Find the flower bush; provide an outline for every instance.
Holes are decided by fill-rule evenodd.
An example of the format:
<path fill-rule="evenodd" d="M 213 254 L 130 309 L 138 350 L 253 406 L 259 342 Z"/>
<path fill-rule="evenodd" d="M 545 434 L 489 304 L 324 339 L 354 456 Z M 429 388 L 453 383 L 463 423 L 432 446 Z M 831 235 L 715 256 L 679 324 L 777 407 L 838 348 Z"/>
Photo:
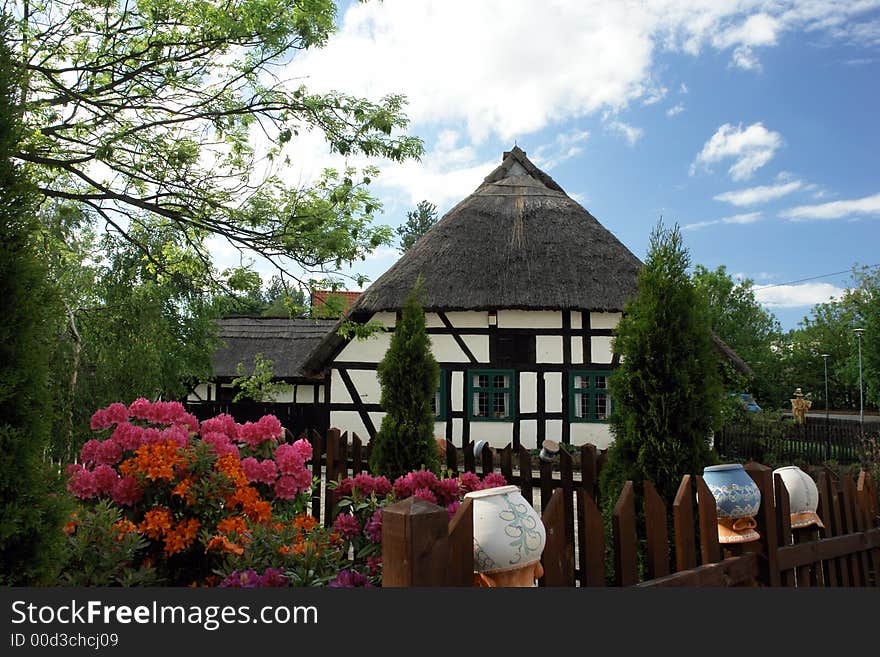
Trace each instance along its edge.
<path fill-rule="evenodd" d="M 127 407 L 118 402 L 94 413 L 90 426 L 100 437 L 88 441 L 81 450 L 80 463 L 68 466 L 68 490 L 83 502 L 85 509 L 97 508 L 96 503 L 113 504 L 139 541 L 132 557 L 133 567 L 152 566 L 160 582 L 175 585 L 220 583 L 238 568 L 246 569 L 264 564 L 260 581 L 277 583 L 278 577 L 266 576 L 264 569 L 281 566 L 296 572 L 298 563 L 306 573 L 315 550 L 295 552 L 298 541 L 329 547 L 321 554 L 329 553 L 330 535 L 311 525 L 305 533 L 303 518 L 314 482 L 306 463 L 313 456 L 309 441 L 284 442 L 284 431 L 278 419 L 270 414 L 253 423 L 239 424 L 226 414 L 199 423 L 179 402 L 151 402 L 140 398 Z M 289 582 L 311 581 L 313 575 L 299 576 L 291 571 Z M 297 558 L 277 559 L 286 545 Z M 332 576 L 340 569 L 334 563 Z"/>

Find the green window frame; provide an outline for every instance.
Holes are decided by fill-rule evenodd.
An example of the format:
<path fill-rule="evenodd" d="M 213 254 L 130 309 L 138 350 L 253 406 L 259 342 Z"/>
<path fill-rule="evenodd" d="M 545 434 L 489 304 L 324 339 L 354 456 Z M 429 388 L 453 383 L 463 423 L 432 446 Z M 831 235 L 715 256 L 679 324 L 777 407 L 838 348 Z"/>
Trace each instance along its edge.
<path fill-rule="evenodd" d="M 574 371 L 570 372 L 569 397 L 569 419 L 573 422 L 607 423 L 613 410 L 613 403 L 607 386 L 611 372 L 604 370 L 592 370 L 588 371 Z"/>
<path fill-rule="evenodd" d="M 434 417 L 435 421 L 446 421 L 447 417 L 446 398 L 446 370 L 440 369 L 438 388 L 431 402 L 431 407 L 434 412 Z"/>
<path fill-rule="evenodd" d="M 481 421 L 510 422 L 515 421 L 517 409 L 515 370 L 467 370 L 467 388 L 468 416 L 471 421 Z"/>

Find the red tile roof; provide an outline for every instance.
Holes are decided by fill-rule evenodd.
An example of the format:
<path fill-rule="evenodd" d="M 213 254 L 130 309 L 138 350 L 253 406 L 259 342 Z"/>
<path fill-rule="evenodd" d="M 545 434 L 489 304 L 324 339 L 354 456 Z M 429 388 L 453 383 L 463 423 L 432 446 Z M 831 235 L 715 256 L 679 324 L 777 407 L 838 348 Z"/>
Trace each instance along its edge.
<path fill-rule="evenodd" d="M 318 306 L 325 305 L 327 298 L 331 295 L 344 297 L 346 301 L 345 310 L 347 310 L 356 299 L 360 296 L 361 292 L 355 291 L 333 291 L 317 290 L 312 293 L 311 302 L 312 306 Z"/>

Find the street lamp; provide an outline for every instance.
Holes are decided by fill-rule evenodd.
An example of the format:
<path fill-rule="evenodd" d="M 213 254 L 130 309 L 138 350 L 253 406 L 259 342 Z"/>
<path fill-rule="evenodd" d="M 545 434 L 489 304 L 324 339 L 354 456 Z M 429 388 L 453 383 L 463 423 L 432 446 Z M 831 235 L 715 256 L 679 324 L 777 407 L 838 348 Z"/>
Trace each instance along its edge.
<path fill-rule="evenodd" d="M 863 401 L 862 378 L 862 368 L 861 345 L 861 338 L 866 329 L 862 328 L 855 328 L 854 331 L 858 338 L 859 374 L 860 409 L 860 429 L 863 430 Z"/>
<path fill-rule="evenodd" d="M 825 448 L 826 456 L 826 460 L 830 460 L 831 457 L 830 452 L 830 438 L 829 415 L 829 401 L 828 386 L 827 365 L 827 361 L 830 355 L 831 354 L 820 354 L 824 362 L 825 386 L 825 396 L 826 418 L 826 444 Z"/>

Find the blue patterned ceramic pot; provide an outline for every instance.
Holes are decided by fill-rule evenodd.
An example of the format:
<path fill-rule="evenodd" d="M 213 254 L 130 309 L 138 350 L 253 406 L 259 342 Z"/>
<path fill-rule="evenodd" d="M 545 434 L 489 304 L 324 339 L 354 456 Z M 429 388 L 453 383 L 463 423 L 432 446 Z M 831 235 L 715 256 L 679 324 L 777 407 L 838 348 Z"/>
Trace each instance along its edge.
<path fill-rule="evenodd" d="M 472 499 L 474 538 L 474 571 L 484 573 L 495 573 L 513 570 L 539 561 L 546 542 L 545 528 L 538 514 L 522 495 L 517 486 L 510 485 L 469 492 L 466 497 Z"/>
<path fill-rule="evenodd" d="M 722 519 L 734 519 L 755 516 L 760 508 L 761 497 L 760 490 L 740 463 L 704 467 L 703 479 L 716 501 L 717 518 Z"/>

